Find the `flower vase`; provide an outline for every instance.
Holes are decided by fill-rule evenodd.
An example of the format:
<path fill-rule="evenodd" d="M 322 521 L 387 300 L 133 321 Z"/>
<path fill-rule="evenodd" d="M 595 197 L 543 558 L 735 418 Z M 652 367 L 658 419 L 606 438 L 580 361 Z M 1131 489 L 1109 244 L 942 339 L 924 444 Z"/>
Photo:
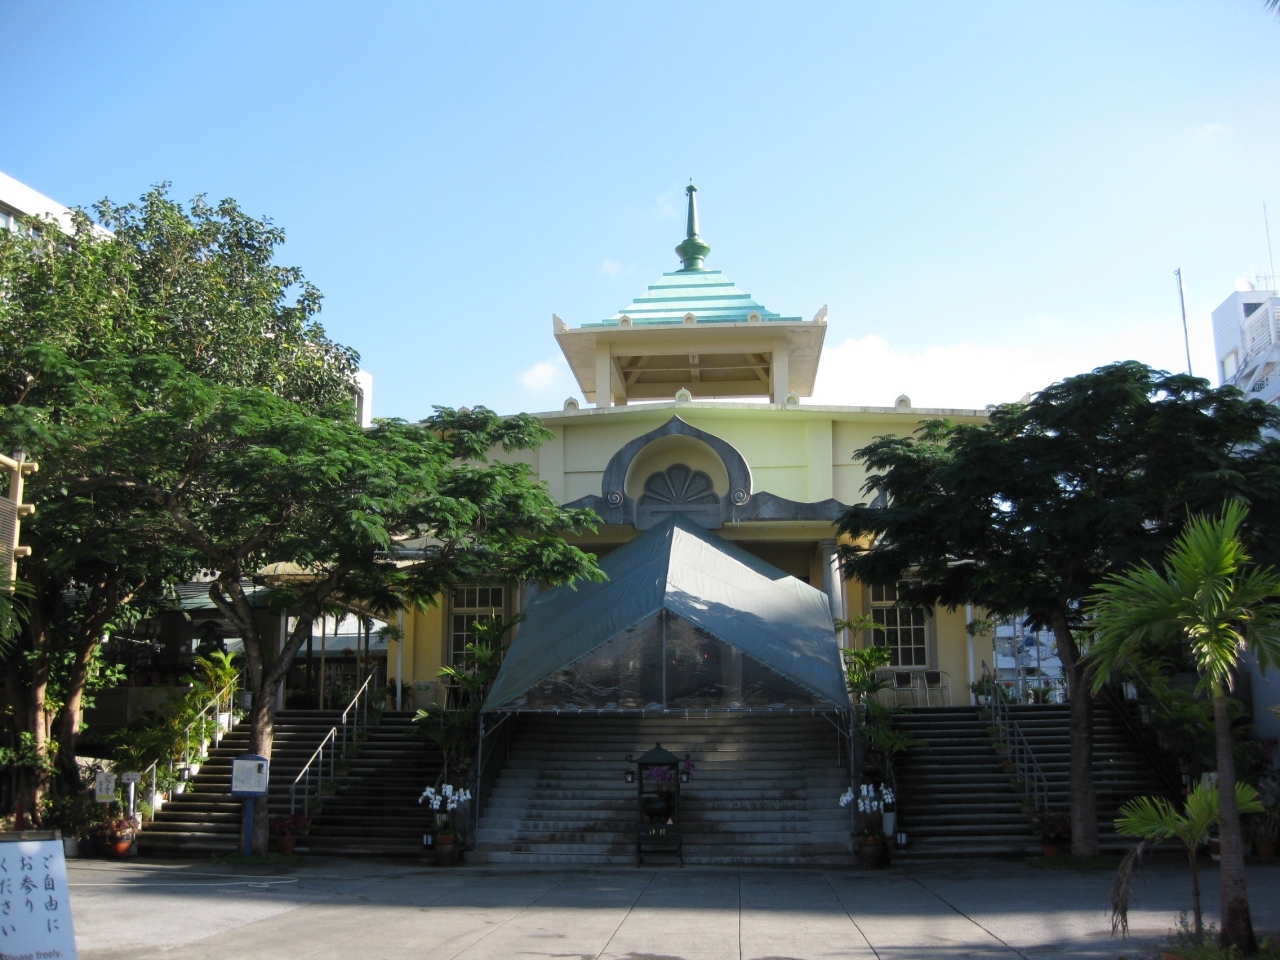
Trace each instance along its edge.
<path fill-rule="evenodd" d="M 449 866 L 456 865 L 460 858 L 460 848 L 455 836 L 437 836 L 435 846 L 437 862 L 440 866 Z"/>
<path fill-rule="evenodd" d="M 1255 848 L 1258 862 L 1263 863 L 1270 863 L 1274 861 L 1276 853 L 1277 843 L 1276 839 L 1255 839 Z"/>
<path fill-rule="evenodd" d="M 888 851 L 884 836 L 859 837 L 857 854 L 859 865 L 868 868 L 882 868 L 888 865 Z"/>
<path fill-rule="evenodd" d="M 293 836 L 281 836 L 277 838 L 277 848 L 279 853 L 286 856 L 293 855 L 297 838 Z"/>

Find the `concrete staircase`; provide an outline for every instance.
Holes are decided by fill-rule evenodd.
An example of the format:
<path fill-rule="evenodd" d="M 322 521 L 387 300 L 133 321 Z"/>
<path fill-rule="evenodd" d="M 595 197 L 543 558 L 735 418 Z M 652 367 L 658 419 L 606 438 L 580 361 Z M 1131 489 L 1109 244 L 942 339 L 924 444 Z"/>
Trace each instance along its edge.
<path fill-rule="evenodd" d="M 1023 795 L 1014 791 L 986 730 L 990 721 L 982 719 L 974 706 L 908 708 L 894 718 L 894 726 L 925 742 L 926 746 L 909 751 L 897 764 L 899 830 L 909 833 L 910 856 L 1015 856 L 1039 853 L 1040 842 L 1032 833 L 1022 809 Z M 1109 707 L 1098 702 L 1094 707 L 1094 778 L 1098 797 L 1099 829 L 1103 850 L 1127 849 L 1130 843 L 1116 836 L 1112 822 L 1119 806 L 1134 795 L 1163 793 L 1158 777 Z M 1066 809 L 1069 797 L 1069 709 L 1066 705 L 1011 706 L 1011 715 L 1022 730 L 1050 784 L 1052 805 Z"/>
<path fill-rule="evenodd" d="M 226 733 L 217 747 L 210 748 L 208 759 L 183 793 L 172 798 L 139 834 L 137 844 L 140 855 L 178 857 L 236 852 L 244 802 L 230 796 L 231 767 L 234 757 L 249 752 L 249 723 L 242 722 Z M 277 714 L 272 754 L 269 801 L 272 816 L 286 815 L 289 810 L 289 786 L 330 729 L 341 722 L 341 711 L 281 711 Z"/>
<path fill-rule="evenodd" d="M 360 856 L 416 857 L 422 855 L 422 835 L 431 813 L 417 802 L 425 787 L 434 784 L 442 768 L 442 756 L 435 745 L 415 736 L 411 712 L 386 712 L 359 745 L 357 753 L 347 759 L 348 774 L 340 780 L 336 794 L 324 799 L 322 811 L 313 817 L 312 833 L 299 841 L 298 849 L 306 853 Z"/>
<path fill-rule="evenodd" d="M 636 785 L 625 783 L 626 755 L 638 756 L 658 742 L 681 758 L 688 753 L 696 766 L 690 782 L 680 787 L 685 862 L 715 864 L 805 864 L 849 862 L 851 815 L 837 803 L 848 782 L 847 769 L 837 759 L 837 731 L 822 717 L 722 715 L 708 718 L 663 717 L 515 718 L 507 756 L 482 812 L 475 852 L 467 854 L 469 862 L 552 863 L 635 863 L 635 841 L 638 821 Z"/>
<path fill-rule="evenodd" d="M 1156 772 L 1131 737 L 1111 707 L 1095 701 L 1093 711 L 1093 771 L 1098 807 L 1100 843 L 1104 850 L 1125 851 L 1132 847 L 1133 841 L 1119 837 L 1114 830 L 1114 819 L 1123 803 L 1139 795 L 1165 795 L 1165 790 Z M 1069 804 L 1069 707 L 1065 705 L 1011 706 L 1011 716 L 1018 724 L 1050 781 L 1050 794 L 1053 805 L 1065 809 Z"/>

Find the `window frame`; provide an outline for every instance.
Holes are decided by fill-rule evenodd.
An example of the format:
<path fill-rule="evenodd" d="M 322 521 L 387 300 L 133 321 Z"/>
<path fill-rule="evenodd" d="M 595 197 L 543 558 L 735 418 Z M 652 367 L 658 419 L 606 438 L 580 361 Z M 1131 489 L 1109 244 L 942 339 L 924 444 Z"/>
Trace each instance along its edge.
<path fill-rule="evenodd" d="M 510 608 L 511 590 L 506 584 L 467 583 L 454 585 L 449 592 L 448 616 L 444 640 L 444 665 L 452 665 L 458 662 L 466 644 L 471 639 L 470 624 L 482 618 L 490 619 L 496 616 L 507 616 Z M 498 604 L 481 604 L 481 590 L 485 592 L 484 599 L 493 600 L 491 591 L 500 591 Z M 475 592 L 475 602 L 469 604 L 467 593 Z M 468 618 L 461 630 L 458 630 L 460 618 Z M 463 604 L 458 604 L 458 593 L 462 594 Z"/>
<path fill-rule="evenodd" d="M 922 605 L 905 605 L 896 599 L 902 584 L 919 583 L 905 577 L 891 588 L 880 585 L 863 585 L 863 608 L 872 619 L 876 619 L 877 611 L 887 616 L 887 611 L 894 610 L 920 615 L 921 623 L 898 624 L 885 630 L 867 629 L 866 634 L 866 646 L 886 646 L 893 651 L 894 661 L 882 669 L 886 671 L 920 671 L 936 669 L 938 661 L 936 629 L 936 616 Z M 912 630 L 920 629 L 922 633 L 921 643 L 910 643 L 909 649 L 916 651 L 923 650 L 924 663 L 901 664 L 903 646 L 899 640 L 893 644 L 889 644 L 890 630 L 894 631 L 899 638 L 902 629 Z M 894 600 L 875 599 L 876 591 L 893 590 Z"/>

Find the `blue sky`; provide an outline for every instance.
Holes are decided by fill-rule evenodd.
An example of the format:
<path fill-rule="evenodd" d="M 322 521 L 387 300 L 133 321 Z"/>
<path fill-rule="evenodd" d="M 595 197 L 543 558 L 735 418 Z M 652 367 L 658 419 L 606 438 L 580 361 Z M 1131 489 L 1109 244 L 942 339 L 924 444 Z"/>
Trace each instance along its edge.
<path fill-rule="evenodd" d="M 677 261 L 672 249 L 682 236 L 683 184 L 696 179 L 709 261 L 775 312 L 808 317 L 828 303 L 830 323 L 816 401 L 887 404 L 904 391 L 919 405 L 964 406 L 1003 401 L 1103 362 L 1132 357 L 1172 369 L 1185 364 L 1173 268 L 1184 269 L 1196 373 L 1214 369 L 1208 314 L 1242 274 L 1269 273 L 1261 203 L 1270 202 L 1273 238 L 1280 242 L 1280 22 L 1259 0 L 1129 3 L 706 4 L 68 3 L 0 0 L 0 170 L 69 205 L 136 198 L 154 181 L 172 180 L 176 196 L 229 196 L 288 230 L 283 260 L 300 265 L 326 296 L 322 319 L 334 337 L 357 348 L 376 379 L 375 413 L 416 419 L 436 404 L 486 404 L 502 411 L 558 409 L 575 388 L 550 333 L 552 311 L 573 325 L 610 316 Z"/>

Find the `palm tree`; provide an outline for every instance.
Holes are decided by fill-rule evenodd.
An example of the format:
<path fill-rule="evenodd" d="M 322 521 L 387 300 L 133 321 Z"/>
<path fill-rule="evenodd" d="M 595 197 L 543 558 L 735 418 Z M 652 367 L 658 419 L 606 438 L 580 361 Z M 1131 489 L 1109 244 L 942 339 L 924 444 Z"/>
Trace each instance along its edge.
<path fill-rule="evenodd" d="M 1138 660 L 1143 642 L 1176 637 L 1188 645 L 1200 675 L 1200 689 L 1207 689 L 1212 697 L 1219 783 L 1235 783 L 1230 722 L 1225 696 L 1232 685 L 1232 672 L 1248 649 L 1263 668 L 1280 662 L 1280 577 L 1274 569 L 1253 567 L 1239 534 L 1248 510 L 1236 500 L 1225 505 L 1219 517 L 1192 516 L 1170 550 L 1161 571 L 1146 563 L 1104 581 L 1087 603 L 1095 636 L 1089 655 L 1095 666 L 1094 690 L 1099 689 L 1115 671 Z M 1224 791 L 1221 800 L 1221 942 L 1236 946 L 1246 957 L 1257 952 L 1244 873 L 1239 811 L 1234 791 Z"/>
<path fill-rule="evenodd" d="M 1179 813 L 1171 802 L 1164 798 L 1142 797 L 1134 798 L 1122 806 L 1115 821 L 1117 832 L 1122 835 L 1140 838 L 1143 842 L 1124 858 L 1112 895 L 1113 911 L 1113 928 L 1127 928 L 1127 912 L 1130 882 L 1135 868 L 1140 864 L 1145 843 L 1177 839 L 1185 845 L 1190 863 L 1195 935 L 1203 935 L 1203 925 L 1197 861 L 1198 850 L 1209 831 L 1219 820 L 1219 793 L 1216 785 L 1211 787 L 1203 783 L 1196 785 L 1186 799 L 1183 813 Z M 1243 813 L 1257 813 L 1263 810 L 1256 790 L 1248 784 L 1236 783 L 1236 808 Z"/>

